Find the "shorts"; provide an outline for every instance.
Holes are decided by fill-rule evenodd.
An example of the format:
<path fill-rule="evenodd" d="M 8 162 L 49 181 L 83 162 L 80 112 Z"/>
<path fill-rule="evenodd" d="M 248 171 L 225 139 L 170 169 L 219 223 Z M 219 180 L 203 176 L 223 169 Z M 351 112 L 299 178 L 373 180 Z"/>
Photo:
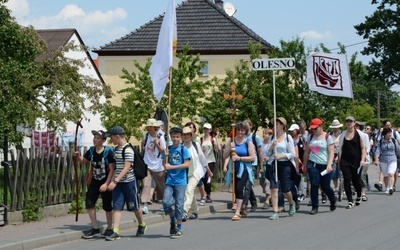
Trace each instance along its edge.
<path fill-rule="evenodd" d="M 97 180 L 93 179 L 92 180 L 89 185 L 87 193 L 86 192 L 85 207 L 86 209 L 90 209 L 95 208 L 96 203 L 98 199 L 99 195 L 101 195 L 102 199 L 102 204 L 103 204 L 102 208 L 107 212 L 111 212 L 112 210 L 112 192 L 110 191 L 101 192 L 99 191 L 100 187 L 104 184 L 106 179 L 101 180 Z"/>
<path fill-rule="evenodd" d="M 127 210 L 130 211 L 136 211 L 140 209 L 140 206 L 138 192 L 138 185 L 136 180 L 134 180 L 130 182 L 121 182 L 117 184 L 112 193 L 113 205 L 113 210 L 123 210 L 124 205 L 126 204 L 127 206 Z"/>
<path fill-rule="evenodd" d="M 286 193 L 290 192 L 291 184 L 292 171 L 293 167 L 291 162 L 289 161 L 278 161 L 278 181 L 280 181 L 282 193 Z M 268 167 L 268 173 L 270 184 L 270 188 L 273 189 L 279 189 L 279 187 L 278 183 L 275 178 L 275 164 L 273 161 L 273 164 Z"/>
<path fill-rule="evenodd" d="M 342 175 L 341 171 L 338 171 L 338 167 L 337 163 L 333 162 L 331 166 L 332 166 L 332 180 L 337 180 L 342 177 Z"/>

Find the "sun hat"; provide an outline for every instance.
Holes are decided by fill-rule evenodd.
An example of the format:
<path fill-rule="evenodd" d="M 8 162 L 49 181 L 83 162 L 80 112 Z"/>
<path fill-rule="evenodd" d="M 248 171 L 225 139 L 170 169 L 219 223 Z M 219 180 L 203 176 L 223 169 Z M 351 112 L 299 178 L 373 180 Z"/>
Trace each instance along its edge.
<path fill-rule="evenodd" d="M 158 127 L 159 126 L 157 122 L 158 121 L 152 118 L 151 118 L 149 119 L 148 119 L 145 125 L 145 127 L 150 127 L 150 126 L 154 127 Z"/>
<path fill-rule="evenodd" d="M 193 134 L 193 133 L 190 127 L 185 127 L 182 129 L 182 133 L 184 134 L 188 134 L 187 133 Z"/>
<path fill-rule="evenodd" d="M 330 128 L 340 128 L 344 125 L 342 124 L 338 121 L 340 120 L 334 119 L 329 127 Z"/>
<path fill-rule="evenodd" d="M 279 118 L 275 118 L 277 119 L 275 120 L 281 122 L 286 128 L 287 123 L 286 119 L 282 117 L 277 117 Z M 274 124 L 274 120 L 272 117 L 271 122 L 273 124 Z"/>

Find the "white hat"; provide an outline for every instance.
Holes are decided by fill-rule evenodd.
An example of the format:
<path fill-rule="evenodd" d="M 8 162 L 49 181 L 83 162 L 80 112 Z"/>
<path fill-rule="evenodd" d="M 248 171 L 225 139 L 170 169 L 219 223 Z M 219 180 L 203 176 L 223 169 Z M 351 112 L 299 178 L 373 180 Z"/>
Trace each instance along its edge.
<path fill-rule="evenodd" d="M 145 125 L 145 127 L 151 127 L 149 126 L 155 127 L 159 127 L 159 125 L 155 119 L 149 118 L 151 119 L 148 119 Z"/>
<path fill-rule="evenodd" d="M 209 123 L 205 123 L 203 126 L 203 128 L 210 129 L 212 129 L 212 125 Z"/>
<path fill-rule="evenodd" d="M 288 131 L 299 130 L 299 126 L 296 124 L 292 124 L 288 130 Z"/>
<path fill-rule="evenodd" d="M 340 128 L 344 125 L 342 124 L 336 119 L 334 119 L 332 123 L 329 127 L 330 128 Z"/>
<path fill-rule="evenodd" d="M 158 126 L 164 126 L 164 122 L 161 120 L 157 120 L 156 123 L 157 121 Z"/>

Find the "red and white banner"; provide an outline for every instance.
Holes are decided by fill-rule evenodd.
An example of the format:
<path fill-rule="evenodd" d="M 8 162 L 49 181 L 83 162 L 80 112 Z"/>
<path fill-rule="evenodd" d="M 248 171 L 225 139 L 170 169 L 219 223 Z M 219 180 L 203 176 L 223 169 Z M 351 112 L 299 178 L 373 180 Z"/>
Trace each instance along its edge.
<path fill-rule="evenodd" d="M 315 53 L 307 56 L 307 76 L 306 81 L 308 84 L 310 90 L 319 92 L 324 95 L 333 96 L 353 98 L 353 94 L 350 76 L 350 72 L 347 61 L 347 58 L 345 54 L 335 54 L 319 53 Z"/>

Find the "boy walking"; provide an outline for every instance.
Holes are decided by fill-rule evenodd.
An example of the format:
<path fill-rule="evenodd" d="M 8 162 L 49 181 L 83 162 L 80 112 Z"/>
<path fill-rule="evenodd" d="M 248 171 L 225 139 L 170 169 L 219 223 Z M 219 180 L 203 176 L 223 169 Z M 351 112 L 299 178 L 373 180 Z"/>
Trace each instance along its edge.
<path fill-rule="evenodd" d="M 140 236 L 144 234 L 147 227 L 143 219 L 142 211 L 140 207 L 138 193 L 138 181 L 135 177 L 133 169 L 131 166 L 134 161 L 134 152 L 131 146 L 126 141 L 124 129 L 118 125 L 110 129 L 109 133 L 113 144 L 116 145 L 114 153 L 116 165 L 115 173 L 113 179 L 108 188 L 112 190 L 114 218 L 114 225 L 113 232 L 110 236 L 106 237 L 107 242 L 120 239 L 119 227 L 121 222 L 122 210 L 126 202 L 128 212 L 129 210 L 134 212 L 139 224 L 137 231 L 136 236 Z"/>
<path fill-rule="evenodd" d="M 190 156 L 188 149 L 180 143 L 182 138 L 182 128 L 174 127 L 169 130 L 173 144 L 166 150 L 163 162 L 166 172 L 167 170 L 163 201 L 163 205 L 165 214 L 170 216 L 170 238 L 173 239 L 179 238 L 183 236 L 182 229 L 182 220 L 184 212 L 184 208 L 185 192 L 187 184 L 187 179 Z M 172 206 L 175 201 L 175 210 L 172 209 Z"/>
<path fill-rule="evenodd" d="M 109 236 L 113 233 L 112 226 L 112 192 L 106 189 L 112 180 L 114 173 L 114 166 L 115 162 L 113 150 L 108 147 L 103 145 L 107 137 L 106 132 L 102 130 L 94 130 L 90 132 L 94 135 L 93 142 L 94 146 L 90 147 L 82 158 L 79 154 L 78 150 L 75 154 L 77 156 L 80 163 L 85 163 L 90 162 L 91 168 L 87 181 L 89 185 L 85 201 L 85 206 L 92 224 L 92 229 L 82 236 L 85 239 L 89 239 L 100 236 L 105 237 Z M 106 212 L 107 228 L 101 236 L 100 231 L 98 226 L 96 214 L 95 205 L 100 194 L 102 198 L 103 210 Z"/>

